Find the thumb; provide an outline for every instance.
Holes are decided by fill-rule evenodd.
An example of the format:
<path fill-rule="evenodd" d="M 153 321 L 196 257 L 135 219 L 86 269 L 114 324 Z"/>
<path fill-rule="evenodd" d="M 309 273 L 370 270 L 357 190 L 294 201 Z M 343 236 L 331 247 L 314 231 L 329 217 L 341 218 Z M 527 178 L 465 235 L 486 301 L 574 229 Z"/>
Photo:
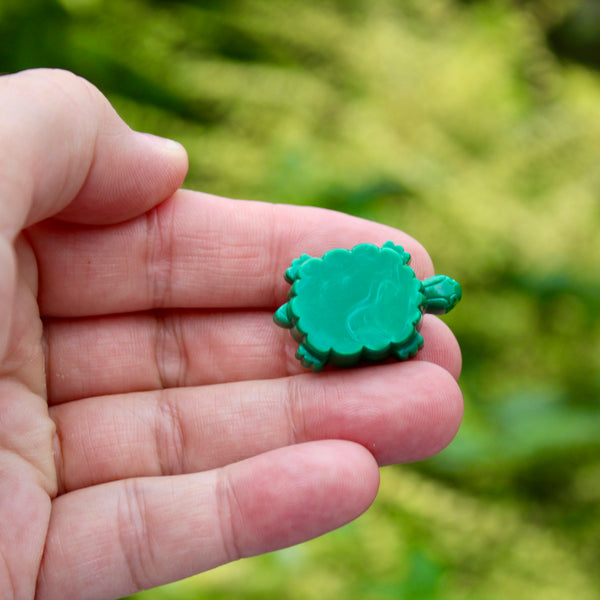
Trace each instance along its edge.
<path fill-rule="evenodd" d="M 56 70 L 33 70 L 0 77 L 0 226 L 0 359 L 4 356 L 11 327 L 12 310 L 17 277 L 14 241 L 22 229 L 51 216 L 80 223 L 108 224 L 128 219 L 142 213 L 173 194 L 182 183 L 187 170 L 187 157 L 184 148 L 176 143 L 132 131 L 118 116 L 104 96 L 91 84 L 68 72 Z"/>
<path fill-rule="evenodd" d="M 187 170 L 187 157 L 184 148 L 175 142 L 132 131 L 120 118 L 103 95 L 87 81 L 66 71 L 39 69 L 0 77 L 0 98 L 3 108 L 0 121 L 0 231 L 14 238 L 20 229 L 51 216 L 74 222 L 104 224 L 121 221 L 140 214 L 173 194 L 183 181 Z"/>

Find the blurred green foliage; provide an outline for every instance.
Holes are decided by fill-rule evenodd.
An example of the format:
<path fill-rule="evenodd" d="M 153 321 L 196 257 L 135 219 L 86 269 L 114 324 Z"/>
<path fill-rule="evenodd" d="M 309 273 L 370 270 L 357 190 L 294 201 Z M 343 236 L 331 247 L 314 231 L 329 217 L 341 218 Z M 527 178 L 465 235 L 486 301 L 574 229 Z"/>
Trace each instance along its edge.
<path fill-rule="evenodd" d="M 600 247 L 600 76 L 591 67 L 600 65 L 600 3 L 551 1 L 363 0 L 176 0 L 1 0 L 0 5 L 0 71 L 39 66 L 68 67 L 96 83 L 132 127 L 181 140 L 191 154 L 187 187 L 229 196 L 325 206 L 397 226 L 424 242 L 439 270 L 463 282 L 464 302 L 446 319 L 456 333 L 464 352 L 465 422 L 455 442 L 439 456 L 421 464 L 383 469 L 381 494 L 372 509 L 350 526 L 302 546 L 227 566 L 189 580 L 135 596 L 141 599 L 306 599 L 583 600 L 600 598 Z"/>

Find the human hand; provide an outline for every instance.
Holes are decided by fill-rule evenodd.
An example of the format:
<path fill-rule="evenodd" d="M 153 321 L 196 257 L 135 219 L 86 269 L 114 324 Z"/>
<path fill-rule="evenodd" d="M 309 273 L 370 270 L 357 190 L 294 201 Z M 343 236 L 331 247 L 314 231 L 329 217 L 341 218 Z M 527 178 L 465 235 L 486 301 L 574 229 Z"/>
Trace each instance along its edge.
<path fill-rule="evenodd" d="M 281 276 L 291 260 L 303 253 L 318 255 L 333 247 L 394 240 L 412 253 L 412 266 L 421 278 L 434 273 L 424 248 L 398 230 L 329 211 L 229 200 L 179 189 L 188 164 L 181 146 L 130 131 L 96 89 L 66 72 L 34 71 L 0 78 L 0 303 L 0 598 L 115 598 L 190 575 L 229 561 L 298 543 L 345 524 L 365 510 L 377 494 L 379 465 L 424 459 L 442 449 L 455 435 L 463 410 L 457 381 L 461 356 L 454 336 L 440 320 L 426 314 L 422 330 L 426 345 L 414 361 L 314 375 L 299 367 L 288 333 L 272 325 L 272 311 L 284 301 L 288 286 Z"/>

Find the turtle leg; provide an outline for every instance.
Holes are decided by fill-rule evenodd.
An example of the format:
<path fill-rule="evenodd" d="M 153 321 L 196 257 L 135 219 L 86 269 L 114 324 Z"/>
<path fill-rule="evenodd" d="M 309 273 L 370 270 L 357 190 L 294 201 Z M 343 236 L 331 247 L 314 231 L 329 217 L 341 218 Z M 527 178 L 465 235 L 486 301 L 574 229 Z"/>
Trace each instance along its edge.
<path fill-rule="evenodd" d="M 316 356 L 309 351 L 304 344 L 301 344 L 298 349 L 295 356 L 299 359 L 303 366 L 310 369 L 314 372 L 320 372 L 324 367 L 326 363 L 326 360 L 321 359 Z"/>
<path fill-rule="evenodd" d="M 395 252 L 401 257 L 403 264 L 408 264 L 411 257 L 410 253 L 406 252 L 402 246 L 394 244 L 392 241 L 387 241 L 389 242 L 384 243 L 382 247 L 383 248 L 391 249 Z"/>
<path fill-rule="evenodd" d="M 295 281 L 298 276 L 298 272 L 302 265 L 313 257 L 303 253 L 300 257 L 293 260 L 290 266 L 286 271 L 284 276 L 287 282 L 291 284 Z"/>
<path fill-rule="evenodd" d="M 422 347 L 424 342 L 423 338 L 419 332 L 415 332 L 415 334 L 406 342 L 393 350 L 392 355 L 396 357 L 397 360 L 404 361 L 415 356 Z"/>
<path fill-rule="evenodd" d="M 288 329 L 292 329 L 292 322 L 290 319 L 288 309 L 288 304 L 287 302 L 280 306 L 274 314 L 273 317 L 274 322 L 279 326 Z"/>

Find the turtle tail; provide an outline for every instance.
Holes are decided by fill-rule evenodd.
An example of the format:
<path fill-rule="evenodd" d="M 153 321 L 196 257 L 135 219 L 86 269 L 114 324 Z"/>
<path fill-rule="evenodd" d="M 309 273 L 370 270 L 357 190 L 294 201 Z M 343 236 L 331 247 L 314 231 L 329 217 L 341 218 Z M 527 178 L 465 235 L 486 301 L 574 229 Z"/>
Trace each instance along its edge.
<path fill-rule="evenodd" d="M 462 299 L 462 292 L 460 284 L 450 277 L 443 275 L 437 275 L 423 280 L 423 292 L 425 296 L 424 308 L 426 312 L 436 314 L 444 314 L 450 311 Z"/>

